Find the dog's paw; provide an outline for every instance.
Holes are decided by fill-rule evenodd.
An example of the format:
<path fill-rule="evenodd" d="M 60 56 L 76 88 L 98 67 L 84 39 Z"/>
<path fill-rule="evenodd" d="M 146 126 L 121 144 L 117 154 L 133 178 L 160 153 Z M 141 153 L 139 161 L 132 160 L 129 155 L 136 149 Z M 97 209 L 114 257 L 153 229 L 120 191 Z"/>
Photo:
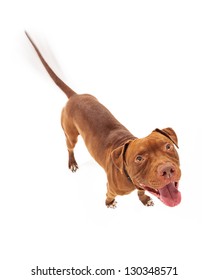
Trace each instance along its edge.
<path fill-rule="evenodd" d="M 77 163 L 72 163 L 74 164 L 70 164 L 69 167 L 69 168 L 73 173 L 77 171 L 78 167 Z"/>
<path fill-rule="evenodd" d="M 150 206 L 154 206 L 154 203 L 152 199 L 151 198 L 146 202 L 145 206 L 149 207 Z"/>
<path fill-rule="evenodd" d="M 106 205 L 108 209 L 109 208 L 114 209 L 117 207 L 117 201 L 114 200 L 111 204 Z"/>
<path fill-rule="evenodd" d="M 150 206 L 154 206 L 154 203 L 150 196 L 148 196 L 144 194 L 141 195 L 139 192 L 138 195 L 140 200 L 143 204 L 145 206 L 149 207 Z"/>

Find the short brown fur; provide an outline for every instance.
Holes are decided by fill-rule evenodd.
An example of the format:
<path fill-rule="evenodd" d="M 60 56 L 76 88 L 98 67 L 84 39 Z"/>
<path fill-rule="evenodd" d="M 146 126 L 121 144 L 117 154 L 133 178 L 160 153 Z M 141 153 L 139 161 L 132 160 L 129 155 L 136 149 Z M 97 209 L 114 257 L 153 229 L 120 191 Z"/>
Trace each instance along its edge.
<path fill-rule="evenodd" d="M 87 148 L 92 156 L 102 167 L 105 171 L 107 176 L 107 183 L 106 206 L 114 208 L 116 204 L 115 199 L 116 195 L 123 195 L 128 194 L 137 189 L 139 198 L 143 204 L 149 206 L 153 205 L 151 198 L 145 194 L 145 190 L 156 191 L 170 183 L 179 181 L 181 174 L 179 166 L 179 158 L 174 146 L 178 144 L 177 137 L 173 129 L 169 128 L 161 130 L 157 129 L 145 138 L 139 139 L 133 135 L 111 114 L 109 110 L 100 103 L 94 96 L 87 94 L 77 94 L 60 79 L 49 66 L 30 37 L 26 32 L 28 38 L 35 49 L 41 61 L 51 77 L 54 81 L 64 92 L 69 99 L 62 111 L 61 122 L 66 138 L 67 147 L 69 156 L 69 168 L 73 173 L 78 169 L 78 165 L 75 159 L 74 152 L 74 148 L 77 142 L 78 135 L 82 136 Z"/>

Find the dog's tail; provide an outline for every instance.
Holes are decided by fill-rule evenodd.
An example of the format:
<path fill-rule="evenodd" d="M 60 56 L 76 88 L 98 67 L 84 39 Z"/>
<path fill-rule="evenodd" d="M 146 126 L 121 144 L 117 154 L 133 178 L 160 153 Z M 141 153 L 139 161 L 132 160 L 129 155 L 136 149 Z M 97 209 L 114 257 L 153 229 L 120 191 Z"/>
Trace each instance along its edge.
<path fill-rule="evenodd" d="M 28 33 L 25 30 L 25 33 L 27 37 L 31 43 L 35 50 L 41 61 L 48 73 L 56 84 L 66 95 L 69 98 L 73 95 L 77 93 L 75 92 L 60 79 L 51 68 L 45 60 L 39 50 L 35 44 L 32 40 Z"/>

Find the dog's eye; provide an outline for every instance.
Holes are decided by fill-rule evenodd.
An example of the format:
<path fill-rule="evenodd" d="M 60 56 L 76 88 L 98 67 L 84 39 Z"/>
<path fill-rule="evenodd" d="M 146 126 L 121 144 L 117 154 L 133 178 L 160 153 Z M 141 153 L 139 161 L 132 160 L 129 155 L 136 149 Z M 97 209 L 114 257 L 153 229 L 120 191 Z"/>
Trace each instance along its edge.
<path fill-rule="evenodd" d="M 137 155 L 136 160 L 137 162 L 141 162 L 143 159 L 144 158 L 140 155 Z"/>
<path fill-rule="evenodd" d="M 166 143 L 166 150 L 170 150 L 172 146 L 172 145 L 168 143 L 167 145 Z"/>

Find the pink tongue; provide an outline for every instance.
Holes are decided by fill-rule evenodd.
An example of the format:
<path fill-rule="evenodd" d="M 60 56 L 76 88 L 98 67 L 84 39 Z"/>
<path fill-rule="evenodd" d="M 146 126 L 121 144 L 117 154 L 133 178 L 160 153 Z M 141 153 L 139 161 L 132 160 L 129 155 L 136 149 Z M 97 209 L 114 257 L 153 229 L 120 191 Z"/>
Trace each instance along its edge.
<path fill-rule="evenodd" d="M 181 194 L 175 186 L 175 183 L 169 183 L 169 184 L 162 188 L 158 190 L 160 194 L 160 200 L 165 204 L 168 206 L 173 207 L 177 205 L 181 202 Z"/>

